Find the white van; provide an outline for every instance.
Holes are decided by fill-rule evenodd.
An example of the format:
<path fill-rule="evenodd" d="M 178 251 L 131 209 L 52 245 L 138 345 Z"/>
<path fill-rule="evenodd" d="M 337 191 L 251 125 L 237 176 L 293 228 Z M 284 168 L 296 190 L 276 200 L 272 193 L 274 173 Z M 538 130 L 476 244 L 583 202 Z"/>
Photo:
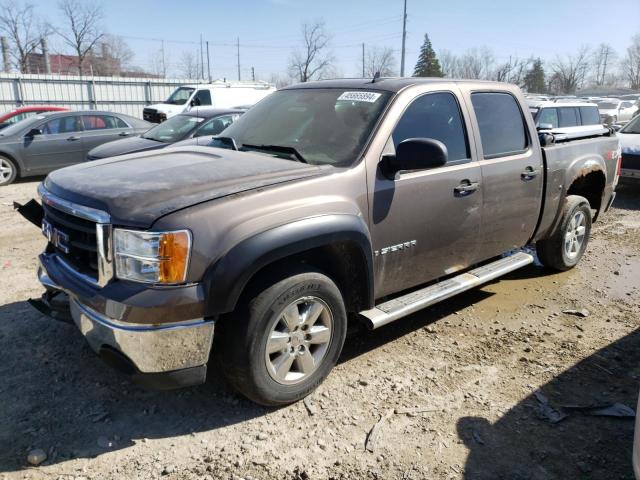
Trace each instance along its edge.
<path fill-rule="evenodd" d="M 207 84 L 184 85 L 177 88 L 164 102 L 147 106 L 143 110 L 143 119 L 150 122 L 159 123 L 176 114 L 188 111 L 193 107 L 202 106 L 209 106 L 214 108 L 223 109 L 242 107 L 249 107 L 274 91 L 275 87 L 267 83 L 261 82 L 229 82 L 217 81 Z"/>

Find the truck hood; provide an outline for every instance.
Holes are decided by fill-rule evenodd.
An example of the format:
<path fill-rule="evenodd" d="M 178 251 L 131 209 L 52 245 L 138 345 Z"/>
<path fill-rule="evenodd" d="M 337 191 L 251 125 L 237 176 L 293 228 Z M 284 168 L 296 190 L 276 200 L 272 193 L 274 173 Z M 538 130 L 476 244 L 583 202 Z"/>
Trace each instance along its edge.
<path fill-rule="evenodd" d="M 93 160 L 106 158 L 126 154 L 163 148 L 169 144 L 140 137 L 131 137 L 105 143 L 94 148 L 87 155 Z"/>
<path fill-rule="evenodd" d="M 180 105 L 161 103 L 157 103 L 159 104 L 154 104 L 146 106 L 145 108 L 155 109 L 158 113 L 162 113 L 171 114 L 179 113 L 185 110 L 186 105 Z"/>
<path fill-rule="evenodd" d="M 314 176 L 328 174 L 334 170 L 332 166 L 314 166 L 252 152 L 243 152 L 207 147 L 184 147 L 134 154 L 79 164 L 52 172 L 44 181 L 44 187 L 51 193 L 71 202 L 108 212 L 114 225 L 148 228 L 161 216 L 193 205 L 231 195 L 277 184 Z"/>

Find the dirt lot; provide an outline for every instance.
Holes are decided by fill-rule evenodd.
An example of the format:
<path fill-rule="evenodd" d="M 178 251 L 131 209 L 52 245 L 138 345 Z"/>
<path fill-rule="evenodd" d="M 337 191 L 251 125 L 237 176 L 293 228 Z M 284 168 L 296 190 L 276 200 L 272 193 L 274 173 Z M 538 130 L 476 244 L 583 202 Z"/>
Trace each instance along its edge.
<path fill-rule="evenodd" d="M 52 321 L 33 310 L 24 300 L 42 293 L 35 276 L 37 256 L 45 243 L 38 231 L 10 209 L 13 200 L 24 201 L 34 196 L 37 182 L 24 182 L 0 189 L 0 388 L 0 473 L 0 478 L 109 479 L 135 478 L 198 479 L 224 478 L 285 479 L 365 478 L 396 479 L 631 479 L 632 419 L 588 415 L 585 411 L 570 411 L 569 417 L 552 425 L 534 392 L 541 391 L 553 407 L 617 402 L 635 408 L 640 377 L 640 305 L 640 186 L 622 186 L 613 209 L 596 227 L 586 256 L 576 270 L 562 274 L 551 274 L 535 264 L 498 281 L 374 332 L 359 332 L 348 339 L 340 364 L 309 400 L 279 409 L 263 409 L 236 395 L 215 375 L 205 386 L 170 392 L 145 391 L 109 369 L 95 357 L 73 326 Z M 27 453 L 34 448 L 43 449 L 49 458 L 39 467 L 28 467 Z M 367 434 L 378 421 L 378 425 L 366 449 Z M 562 312 L 569 309 L 580 310 L 585 317 Z M 547 415 L 557 415 L 558 409 L 546 408 Z"/>

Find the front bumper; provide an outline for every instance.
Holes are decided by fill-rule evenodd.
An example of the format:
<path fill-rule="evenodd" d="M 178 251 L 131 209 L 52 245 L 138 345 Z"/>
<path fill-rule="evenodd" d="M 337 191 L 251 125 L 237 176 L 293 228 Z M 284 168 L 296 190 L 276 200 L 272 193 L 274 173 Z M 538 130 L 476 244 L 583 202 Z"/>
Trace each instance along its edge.
<path fill-rule="evenodd" d="M 194 286 L 171 289 L 147 289 L 123 295 L 122 291 L 111 292 L 110 297 L 105 296 L 106 287 L 97 290 L 86 284 L 82 285 L 80 278 L 74 278 L 73 273 L 66 270 L 56 255 L 44 253 L 40 257 L 39 279 L 48 292 L 62 292 L 67 295 L 72 319 L 93 350 L 111 365 L 128 374 L 141 383 L 167 388 L 196 384 L 204 381 L 214 333 L 214 322 L 203 318 L 185 318 L 196 307 L 176 309 L 176 303 L 189 304 L 200 300 L 198 295 L 193 293 Z"/>

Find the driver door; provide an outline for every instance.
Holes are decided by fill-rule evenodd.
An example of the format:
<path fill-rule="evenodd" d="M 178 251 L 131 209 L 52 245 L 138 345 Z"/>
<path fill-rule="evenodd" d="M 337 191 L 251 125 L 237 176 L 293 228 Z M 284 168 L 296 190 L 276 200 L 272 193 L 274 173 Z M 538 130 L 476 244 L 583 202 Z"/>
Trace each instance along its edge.
<path fill-rule="evenodd" d="M 429 138 L 439 140 L 448 148 L 448 158 L 445 165 L 421 170 L 401 171 L 392 179 L 385 177 L 378 166 L 371 204 L 371 226 L 376 274 L 376 298 L 416 286 L 453 273 L 472 265 L 477 259 L 480 234 L 482 204 L 481 173 L 480 167 L 473 154 L 469 137 L 469 124 L 453 86 L 450 91 L 440 91 L 421 94 L 413 99 L 405 109 L 390 136 L 383 153 L 393 153 L 400 142 L 409 138 Z"/>
<path fill-rule="evenodd" d="M 84 161 L 84 151 L 81 133 L 83 129 L 80 115 L 64 115 L 49 120 L 38 126 L 42 133 L 37 135 L 23 137 L 23 158 L 31 171 L 45 173 L 69 165 Z"/>

